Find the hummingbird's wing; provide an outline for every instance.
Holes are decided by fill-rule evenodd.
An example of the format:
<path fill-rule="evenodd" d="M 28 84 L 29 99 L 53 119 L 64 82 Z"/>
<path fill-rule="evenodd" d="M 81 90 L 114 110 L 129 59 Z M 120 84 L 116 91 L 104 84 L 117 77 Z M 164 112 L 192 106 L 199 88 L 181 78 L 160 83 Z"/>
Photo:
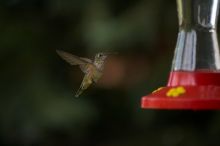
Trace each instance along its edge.
<path fill-rule="evenodd" d="M 81 59 L 89 63 L 92 63 L 92 60 L 87 58 L 80 57 L 80 59 Z"/>
<path fill-rule="evenodd" d="M 81 58 L 77 56 L 64 51 L 58 50 L 56 50 L 56 51 L 59 56 L 70 64 L 73 65 L 81 65 L 86 64 L 91 62 L 88 62 L 89 58 L 88 60 L 85 58 Z"/>

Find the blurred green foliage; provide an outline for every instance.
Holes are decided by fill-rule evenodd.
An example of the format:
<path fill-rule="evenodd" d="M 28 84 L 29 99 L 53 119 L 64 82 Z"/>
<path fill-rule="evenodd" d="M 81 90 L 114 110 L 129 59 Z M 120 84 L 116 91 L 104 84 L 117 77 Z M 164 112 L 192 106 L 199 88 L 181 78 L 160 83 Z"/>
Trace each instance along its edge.
<path fill-rule="evenodd" d="M 26 145 L 61 146 L 65 145 L 94 146 L 141 146 L 150 145 L 177 146 L 181 145 L 194 146 L 219 145 L 220 125 L 219 127 L 220 117 L 219 112 L 215 111 L 198 112 L 190 111 L 176 111 L 144 110 L 140 108 L 140 102 L 141 96 L 146 95 L 158 87 L 166 84 L 178 32 L 176 8 L 175 1 L 150 0 L 0 0 L 0 63 L 1 67 L 0 76 L 1 101 L 0 106 L 0 145 Z M 93 86 L 79 98 L 74 98 L 75 92 L 79 86 L 83 75 L 77 67 L 71 67 L 58 57 L 54 50 L 62 49 L 80 56 L 93 56 L 100 51 L 114 51 L 119 52 L 118 59 L 127 62 L 125 72 L 119 85 L 112 87 Z M 141 78 L 134 78 L 138 74 Z"/>

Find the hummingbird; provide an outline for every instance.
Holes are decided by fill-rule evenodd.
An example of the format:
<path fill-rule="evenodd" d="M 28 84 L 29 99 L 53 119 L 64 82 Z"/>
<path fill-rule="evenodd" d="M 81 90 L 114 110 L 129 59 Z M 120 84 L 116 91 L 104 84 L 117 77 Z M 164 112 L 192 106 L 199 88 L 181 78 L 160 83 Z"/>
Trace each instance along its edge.
<path fill-rule="evenodd" d="M 94 61 L 93 61 L 90 59 L 82 57 L 79 57 L 70 53 L 60 50 L 56 50 L 57 54 L 63 59 L 71 65 L 79 65 L 80 68 L 85 75 L 79 89 L 78 90 L 75 95 L 75 97 L 79 97 L 83 92 L 85 90 L 93 83 L 97 83 L 97 82 L 101 77 L 103 73 L 104 65 L 106 59 L 109 54 L 112 54 L 110 53 L 97 53 L 95 56 Z"/>

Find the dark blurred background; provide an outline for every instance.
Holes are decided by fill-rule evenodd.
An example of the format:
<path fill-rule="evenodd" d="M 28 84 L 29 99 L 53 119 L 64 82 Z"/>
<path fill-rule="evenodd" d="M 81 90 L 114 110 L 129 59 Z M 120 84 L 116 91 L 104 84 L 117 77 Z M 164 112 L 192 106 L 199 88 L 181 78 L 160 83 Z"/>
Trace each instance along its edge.
<path fill-rule="evenodd" d="M 171 0 L 57 0 L 0 0 L 0 89 L 1 93 L 0 110 L 0 145 L 22 145 L 27 146 L 31 145 L 50 146 L 109 146 L 195 146 L 220 145 L 220 113 L 216 111 L 180 111 L 146 110 L 140 108 L 140 101 L 142 96 L 148 94 L 155 89 L 166 84 L 170 69 L 178 31 L 178 25 L 176 9 L 176 1 Z M 109 57 L 102 79 L 96 84 L 83 93 L 80 98 L 73 97 L 82 82 L 83 74 L 78 67 L 70 66 L 56 54 L 55 49 L 61 49 L 79 56 L 93 58 L 97 52 L 118 52 L 118 55 Z"/>

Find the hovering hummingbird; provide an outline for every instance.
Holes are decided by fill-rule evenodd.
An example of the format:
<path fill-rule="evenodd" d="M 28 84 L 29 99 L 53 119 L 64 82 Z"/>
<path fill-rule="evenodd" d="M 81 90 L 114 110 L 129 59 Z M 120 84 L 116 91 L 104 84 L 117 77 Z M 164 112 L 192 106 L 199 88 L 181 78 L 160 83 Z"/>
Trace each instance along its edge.
<path fill-rule="evenodd" d="M 64 51 L 58 50 L 56 50 L 57 54 L 63 59 L 71 65 L 79 65 L 80 68 L 85 75 L 81 84 L 80 87 L 76 93 L 75 97 L 77 97 L 86 89 L 93 83 L 96 83 L 101 77 L 103 73 L 105 59 L 108 57 L 106 56 L 113 53 L 99 53 L 95 55 L 95 58 L 93 62 L 91 59 L 80 57 L 77 56 Z"/>

